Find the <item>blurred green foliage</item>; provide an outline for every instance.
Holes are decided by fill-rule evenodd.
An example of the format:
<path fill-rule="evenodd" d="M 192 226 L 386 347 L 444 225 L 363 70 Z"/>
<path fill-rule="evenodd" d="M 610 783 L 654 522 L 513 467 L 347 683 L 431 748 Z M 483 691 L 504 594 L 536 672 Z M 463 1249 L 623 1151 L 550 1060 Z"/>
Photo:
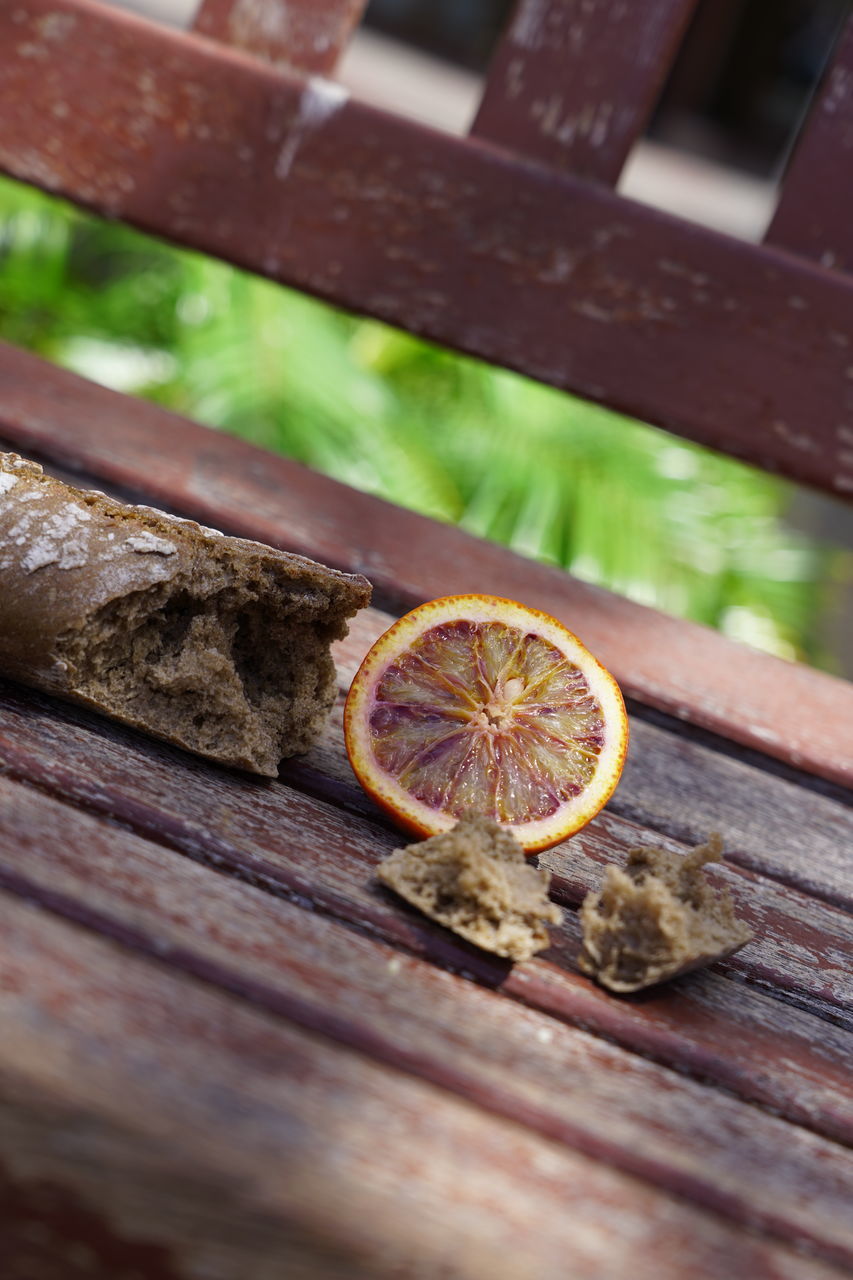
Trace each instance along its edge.
<path fill-rule="evenodd" d="M 454 355 L 372 321 L 358 319 L 199 255 L 171 248 L 122 226 L 101 222 L 11 182 L 0 181 L 0 336 L 113 387 L 144 396 L 408 507 L 448 521 L 644 602 L 705 623 L 779 654 L 816 661 L 814 620 L 828 553 L 783 528 L 787 488 L 780 480 L 512 374 Z"/>

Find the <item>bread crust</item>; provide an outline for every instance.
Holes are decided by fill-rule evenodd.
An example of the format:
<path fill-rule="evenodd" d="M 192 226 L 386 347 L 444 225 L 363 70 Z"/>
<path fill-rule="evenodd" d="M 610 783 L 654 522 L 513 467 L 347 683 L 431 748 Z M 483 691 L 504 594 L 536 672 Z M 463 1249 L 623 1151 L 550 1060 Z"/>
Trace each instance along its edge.
<path fill-rule="evenodd" d="M 255 542 L 231 537 L 148 507 L 130 506 L 96 491 L 81 491 L 44 474 L 40 465 L 13 454 L 0 454 L 0 671 L 30 685 L 78 701 L 211 759 L 274 776 L 280 757 L 307 749 L 320 731 L 336 691 L 329 643 L 346 633 L 346 619 L 369 602 L 371 588 L 367 580 Z"/>

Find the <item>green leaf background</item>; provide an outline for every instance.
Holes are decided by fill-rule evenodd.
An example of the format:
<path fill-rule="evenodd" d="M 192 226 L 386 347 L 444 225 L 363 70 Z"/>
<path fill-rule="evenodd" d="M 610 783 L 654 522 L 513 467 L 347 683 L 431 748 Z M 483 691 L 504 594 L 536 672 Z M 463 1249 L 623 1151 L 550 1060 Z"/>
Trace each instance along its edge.
<path fill-rule="evenodd" d="M 839 575 L 829 550 L 786 529 L 783 518 L 790 488 L 778 479 L 521 377 L 454 354 L 216 262 L 88 216 L 13 182 L 0 181 L 0 336 L 108 385 L 137 394 L 305 463 L 350 484 L 474 532 L 645 603 L 710 625 L 779 655 L 832 665 L 816 638 L 826 582 Z"/>

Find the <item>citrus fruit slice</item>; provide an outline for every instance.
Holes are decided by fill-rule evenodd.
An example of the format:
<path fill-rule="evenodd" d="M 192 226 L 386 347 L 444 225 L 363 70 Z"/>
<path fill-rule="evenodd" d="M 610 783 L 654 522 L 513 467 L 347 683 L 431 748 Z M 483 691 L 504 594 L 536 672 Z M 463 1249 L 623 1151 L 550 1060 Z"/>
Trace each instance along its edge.
<path fill-rule="evenodd" d="M 351 764 L 364 789 L 408 831 L 429 836 L 451 828 L 463 813 L 471 810 L 509 826 L 529 854 L 552 846 L 581 828 L 599 811 L 614 790 L 623 767 L 628 737 L 627 713 L 616 681 L 571 632 L 551 616 L 508 600 L 484 595 L 466 595 L 436 599 L 406 614 L 375 642 L 355 676 L 346 704 L 344 719 L 345 742 Z"/>

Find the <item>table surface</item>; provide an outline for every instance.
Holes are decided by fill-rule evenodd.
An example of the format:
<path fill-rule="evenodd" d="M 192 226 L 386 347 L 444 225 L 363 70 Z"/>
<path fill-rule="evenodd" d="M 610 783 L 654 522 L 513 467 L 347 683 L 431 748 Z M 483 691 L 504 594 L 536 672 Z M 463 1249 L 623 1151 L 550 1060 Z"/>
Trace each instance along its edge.
<path fill-rule="evenodd" d="M 603 813 L 571 841 L 539 856 L 566 917 L 542 957 L 516 967 L 479 951 L 412 911 L 374 881 L 376 863 L 402 840 L 355 783 L 342 749 L 341 696 L 360 659 L 392 614 L 368 608 L 335 650 L 342 692 L 321 743 L 270 782 L 215 767 L 72 707 L 6 682 L 0 689 L 0 1239 L 6 1238 L 8 1280 L 30 1277 L 374 1277 L 721 1277 L 831 1278 L 853 1266 L 851 1051 L 851 796 L 839 785 L 689 722 L 633 699 L 631 749 L 622 782 Z M 729 886 L 756 939 L 731 959 L 631 999 L 612 997 L 579 973 L 577 907 L 609 862 L 622 862 L 630 846 L 652 842 L 681 852 L 714 829 L 723 832 L 728 864 L 712 874 Z M 265 456 L 207 433 L 192 437 L 209 496 L 181 487 L 155 458 L 132 492 L 239 532 L 271 537 L 257 507 L 236 518 L 224 498 L 239 450 L 268 504 L 279 502 L 283 531 L 304 476 L 290 469 L 291 493 L 270 493 Z M 6 442 L 126 494 L 134 459 L 128 427 L 106 437 L 75 421 L 63 437 L 36 414 L 2 426 Z M 338 519 L 346 491 L 330 485 L 313 528 Z M 519 559 L 490 548 L 491 563 L 517 575 Z M 786 665 L 770 665 L 784 715 Z M 290 541 L 300 552 L 311 548 L 302 525 Z"/>

